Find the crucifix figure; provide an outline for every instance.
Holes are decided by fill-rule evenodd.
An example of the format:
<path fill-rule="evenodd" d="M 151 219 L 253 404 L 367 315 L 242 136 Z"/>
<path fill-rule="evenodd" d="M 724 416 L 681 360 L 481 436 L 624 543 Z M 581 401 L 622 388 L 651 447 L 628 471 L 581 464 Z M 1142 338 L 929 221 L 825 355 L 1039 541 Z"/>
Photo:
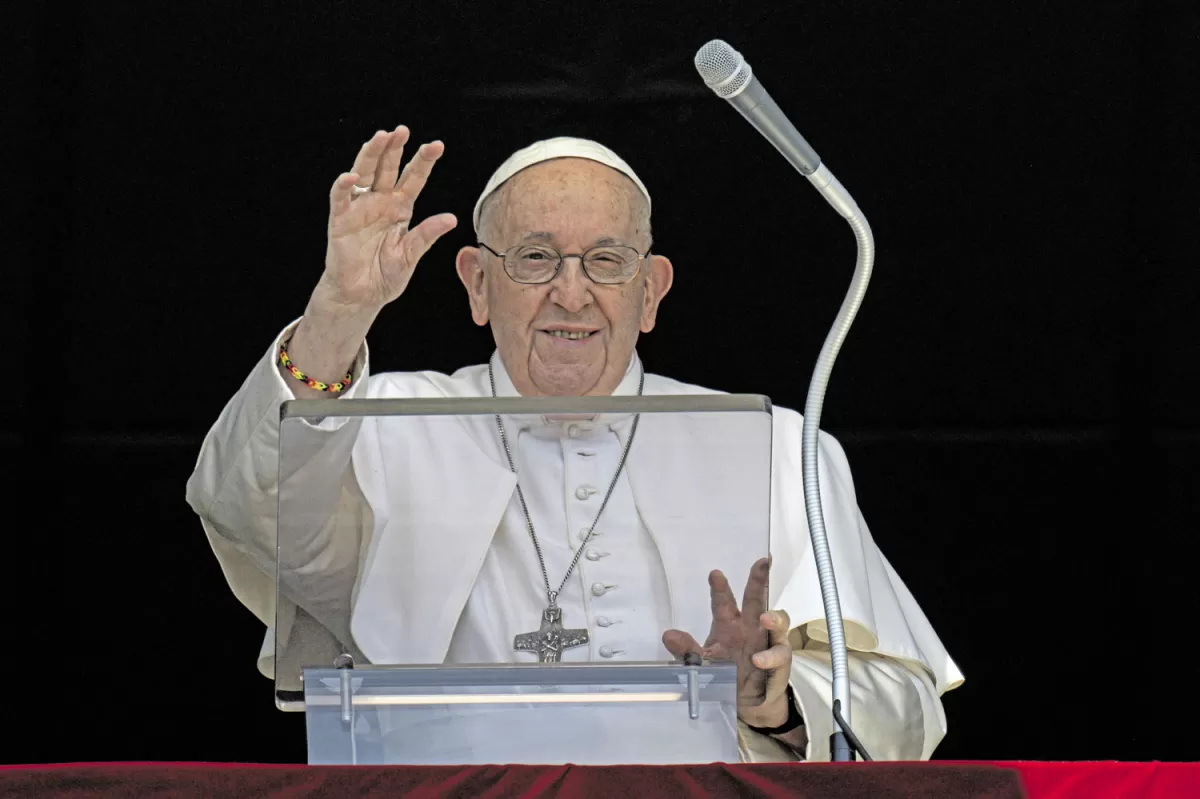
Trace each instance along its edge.
<path fill-rule="evenodd" d="M 584 629 L 564 629 L 562 623 L 562 609 L 555 605 L 544 608 L 542 622 L 538 631 L 519 634 L 514 637 L 514 649 L 518 651 L 533 651 L 538 653 L 539 662 L 560 662 L 563 650 L 587 644 L 589 640 L 588 631 Z"/>

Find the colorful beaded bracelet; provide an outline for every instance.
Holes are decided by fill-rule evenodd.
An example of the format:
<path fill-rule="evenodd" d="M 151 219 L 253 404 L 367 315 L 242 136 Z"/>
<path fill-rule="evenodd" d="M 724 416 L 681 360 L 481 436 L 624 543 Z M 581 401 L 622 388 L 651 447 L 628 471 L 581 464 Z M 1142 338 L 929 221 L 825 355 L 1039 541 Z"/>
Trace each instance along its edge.
<path fill-rule="evenodd" d="M 300 369 L 293 364 L 288 355 L 287 348 L 290 344 L 290 340 L 281 345 L 279 363 L 294 377 L 298 380 L 305 383 L 308 387 L 320 391 L 326 391 L 334 393 L 345 391 L 350 385 L 353 379 L 351 373 L 347 373 L 341 382 L 327 384 L 305 375 Z"/>

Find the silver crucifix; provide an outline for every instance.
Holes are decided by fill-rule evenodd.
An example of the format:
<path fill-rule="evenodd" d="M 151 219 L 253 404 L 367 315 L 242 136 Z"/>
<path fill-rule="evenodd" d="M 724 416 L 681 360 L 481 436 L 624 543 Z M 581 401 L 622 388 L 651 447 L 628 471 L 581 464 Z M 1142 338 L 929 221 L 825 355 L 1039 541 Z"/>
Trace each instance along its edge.
<path fill-rule="evenodd" d="M 514 649 L 518 651 L 533 651 L 538 653 L 539 662 L 560 662 L 563 650 L 584 645 L 589 642 L 588 629 L 564 629 L 562 623 L 562 609 L 552 604 L 544 610 L 539 631 L 517 634 L 514 639 Z"/>

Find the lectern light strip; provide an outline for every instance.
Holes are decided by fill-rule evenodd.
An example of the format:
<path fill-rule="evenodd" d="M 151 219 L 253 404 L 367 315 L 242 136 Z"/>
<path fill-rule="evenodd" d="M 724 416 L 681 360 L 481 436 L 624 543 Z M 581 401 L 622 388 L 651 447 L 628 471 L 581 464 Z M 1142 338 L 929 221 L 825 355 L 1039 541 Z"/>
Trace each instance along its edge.
<path fill-rule="evenodd" d="M 687 695 L 682 692 L 644 692 L 640 693 L 605 693 L 499 694 L 371 695 L 355 695 L 353 699 L 354 706 L 455 705 L 529 704 L 590 703 L 638 703 L 682 701 Z M 309 706 L 340 705 L 342 700 L 337 695 L 309 696 L 306 701 Z"/>

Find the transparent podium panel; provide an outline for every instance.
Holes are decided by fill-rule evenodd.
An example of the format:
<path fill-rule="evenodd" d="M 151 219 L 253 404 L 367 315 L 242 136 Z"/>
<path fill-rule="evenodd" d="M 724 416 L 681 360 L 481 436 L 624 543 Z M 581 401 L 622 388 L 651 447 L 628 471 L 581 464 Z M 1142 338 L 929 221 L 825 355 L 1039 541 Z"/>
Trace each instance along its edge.
<path fill-rule="evenodd" d="M 423 666 L 304 670 L 310 764 L 454 764 L 519 763 L 542 764 L 635 764 L 737 762 L 736 701 L 736 668 L 727 664 L 692 667 L 657 664 L 594 665 L 561 663 L 494 666 Z"/>
<path fill-rule="evenodd" d="M 717 676 L 733 667 L 704 660 L 703 701 L 680 695 L 681 655 L 712 642 L 725 645 L 737 630 L 725 619 L 730 605 L 766 609 L 771 482 L 772 406 L 762 396 L 705 394 L 637 397 L 305 400 L 284 403 L 280 419 L 279 470 L 278 494 L 277 603 L 273 636 L 276 703 L 282 710 L 307 711 L 312 762 L 452 763 L 503 762 L 707 762 L 725 757 L 735 736 L 736 711 Z M 623 694 L 657 698 L 617 702 Z"/>

